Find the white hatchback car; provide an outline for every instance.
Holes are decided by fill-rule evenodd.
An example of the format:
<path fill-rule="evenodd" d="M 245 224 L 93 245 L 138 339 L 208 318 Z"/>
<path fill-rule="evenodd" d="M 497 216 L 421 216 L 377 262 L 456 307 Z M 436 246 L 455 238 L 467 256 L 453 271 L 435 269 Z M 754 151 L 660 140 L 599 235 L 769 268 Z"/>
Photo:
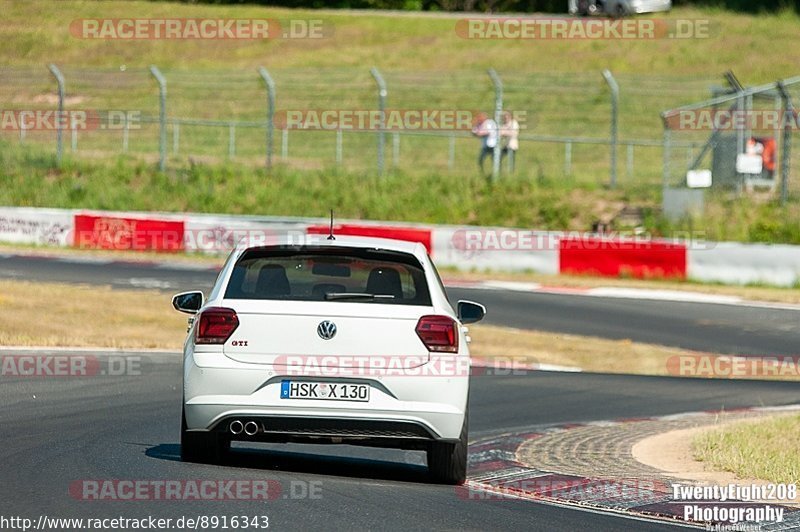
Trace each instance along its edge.
<path fill-rule="evenodd" d="M 430 473 L 438 482 L 459 484 L 465 481 L 468 429 L 469 354 L 464 325 L 482 320 L 486 309 L 480 304 L 460 300 L 456 314 L 448 301 L 443 284 L 423 245 L 404 241 L 356 237 L 322 238 L 297 244 L 287 237 L 267 246 L 244 242 L 231 253 L 206 301 L 202 292 L 184 292 L 173 297 L 174 308 L 193 315 L 184 349 L 183 415 L 181 433 L 181 456 L 185 461 L 220 462 L 234 441 L 337 443 L 426 450 Z"/>

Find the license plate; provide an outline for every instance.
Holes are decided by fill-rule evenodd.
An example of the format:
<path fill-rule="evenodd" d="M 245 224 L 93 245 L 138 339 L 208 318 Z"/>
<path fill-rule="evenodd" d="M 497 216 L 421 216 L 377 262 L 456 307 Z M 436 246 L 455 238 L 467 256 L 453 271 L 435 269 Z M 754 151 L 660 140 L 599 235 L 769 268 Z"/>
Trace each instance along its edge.
<path fill-rule="evenodd" d="M 365 402 L 369 401 L 369 395 L 370 387 L 366 384 L 338 383 L 283 380 L 281 383 L 281 399 L 312 399 L 325 400 L 356 401 Z"/>

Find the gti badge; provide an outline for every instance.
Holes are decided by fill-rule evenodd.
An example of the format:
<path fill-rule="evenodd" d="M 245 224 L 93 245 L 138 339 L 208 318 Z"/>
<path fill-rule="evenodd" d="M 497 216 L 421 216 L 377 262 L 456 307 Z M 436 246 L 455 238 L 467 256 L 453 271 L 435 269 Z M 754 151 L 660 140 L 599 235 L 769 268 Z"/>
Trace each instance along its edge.
<path fill-rule="evenodd" d="M 317 330 L 318 335 L 323 339 L 328 340 L 332 339 L 336 335 L 337 329 L 335 324 L 331 321 L 325 320 L 318 325 Z"/>

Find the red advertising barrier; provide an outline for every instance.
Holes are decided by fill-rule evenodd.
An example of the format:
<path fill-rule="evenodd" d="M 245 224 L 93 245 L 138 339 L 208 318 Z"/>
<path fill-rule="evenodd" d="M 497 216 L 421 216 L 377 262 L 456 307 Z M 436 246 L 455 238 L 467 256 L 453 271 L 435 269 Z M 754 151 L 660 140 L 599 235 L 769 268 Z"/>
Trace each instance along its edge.
<path fill-rule="evenodd" d="M 622 276 L 640 278 L 686 278 L 687 270 L 687 249 L 684 244 L 646 240 L 627 239 L 613 240 L 600 238 L 582 237 L 580 238 L 561 238 L 559 246 L 560 273 L 571 274 L 584 274 L 617 277 Z"/>
<path fill-rule="evenodd" d="M 404 227 L 376 226 L 348 224 L 334 225 L 334 235 L 343 235 L 385 238 L 422 243 L 430 254 L 432 247 L 432 230 Z M 310 226 L 306 229 L 308 234 L 328 234 L 330 228 L 326 225 Z"/>
<path fill-rule="evenodd" d="M 184 239 L 184 221 L 145 219 L 87 215 L 75 215 L 74 247 L 83 248 L 145 251 L 178 251 L 183 249 Z"/>

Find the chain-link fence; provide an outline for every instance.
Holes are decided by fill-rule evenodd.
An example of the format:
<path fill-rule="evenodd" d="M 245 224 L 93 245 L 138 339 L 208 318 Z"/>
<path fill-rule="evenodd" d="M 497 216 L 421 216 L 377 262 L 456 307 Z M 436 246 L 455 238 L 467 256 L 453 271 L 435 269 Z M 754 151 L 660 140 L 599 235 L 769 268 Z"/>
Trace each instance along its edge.
<path fill-rule="evenodd" d="M 40 68 L 0 68 L 0 100 L 6 110 L 1 135 L 10 143 L 36 144 L 77 157 L 105 157 L 126 153 L 167 165 L 172 161 L 222 162 L 229 159 L 252 165 L 281 165 L 301 169 L 340 169 L 357 172 L 451 173 L 476 177 L 480 142 L 469 133 L 480 111 L 502 122 L 501 110 L 512 111 L 520 124 L 519 145 L 513 173 L 506 159 L 494 169 L 496 179 L 530 179 L 626 186 L 661 186 L 664 179 L 664 142 L 669 142 L 668 158 L 682 158 L 683 163 L 695 157 L 709 140 L 701 134 L 664 136 L 659 111 L 715 96 L 729 85 L 723 77 L 664 77 L 597 72 L 579 73 L 489 72 L 485 71 L 399 72 L 386 69 L 345 68 L 335 69 L 261 69 L 226 71 L 160 70 L 156 67 L 107 70 L 90 70 L 52 65 Z M 54 123 L 40 117 L 61 107 L 70 119 Z M 409 117 L 435 117 L 429 123 Z M 365 125 L 352 118 L 368 117 Z M 89 120 L 73 120 L 81 113 Z"/>
<path fill-rule="evenodd" d="M 728 88 L 716 90 L 713 97 L 662 112 L 664 142 L 662 175 L 664 188 L 674 189 L 711 186 L 737 190 L 762 188 L 780 191 L 781 200 L 786 203 L 792 184 L 791 171 L 800 161 L 796 144 L 799 140 L 793 132 L 799 122 L 794 102 L 800 102 L 800 76 L 760 86 L 745 88 L 733 77 Z"/>

